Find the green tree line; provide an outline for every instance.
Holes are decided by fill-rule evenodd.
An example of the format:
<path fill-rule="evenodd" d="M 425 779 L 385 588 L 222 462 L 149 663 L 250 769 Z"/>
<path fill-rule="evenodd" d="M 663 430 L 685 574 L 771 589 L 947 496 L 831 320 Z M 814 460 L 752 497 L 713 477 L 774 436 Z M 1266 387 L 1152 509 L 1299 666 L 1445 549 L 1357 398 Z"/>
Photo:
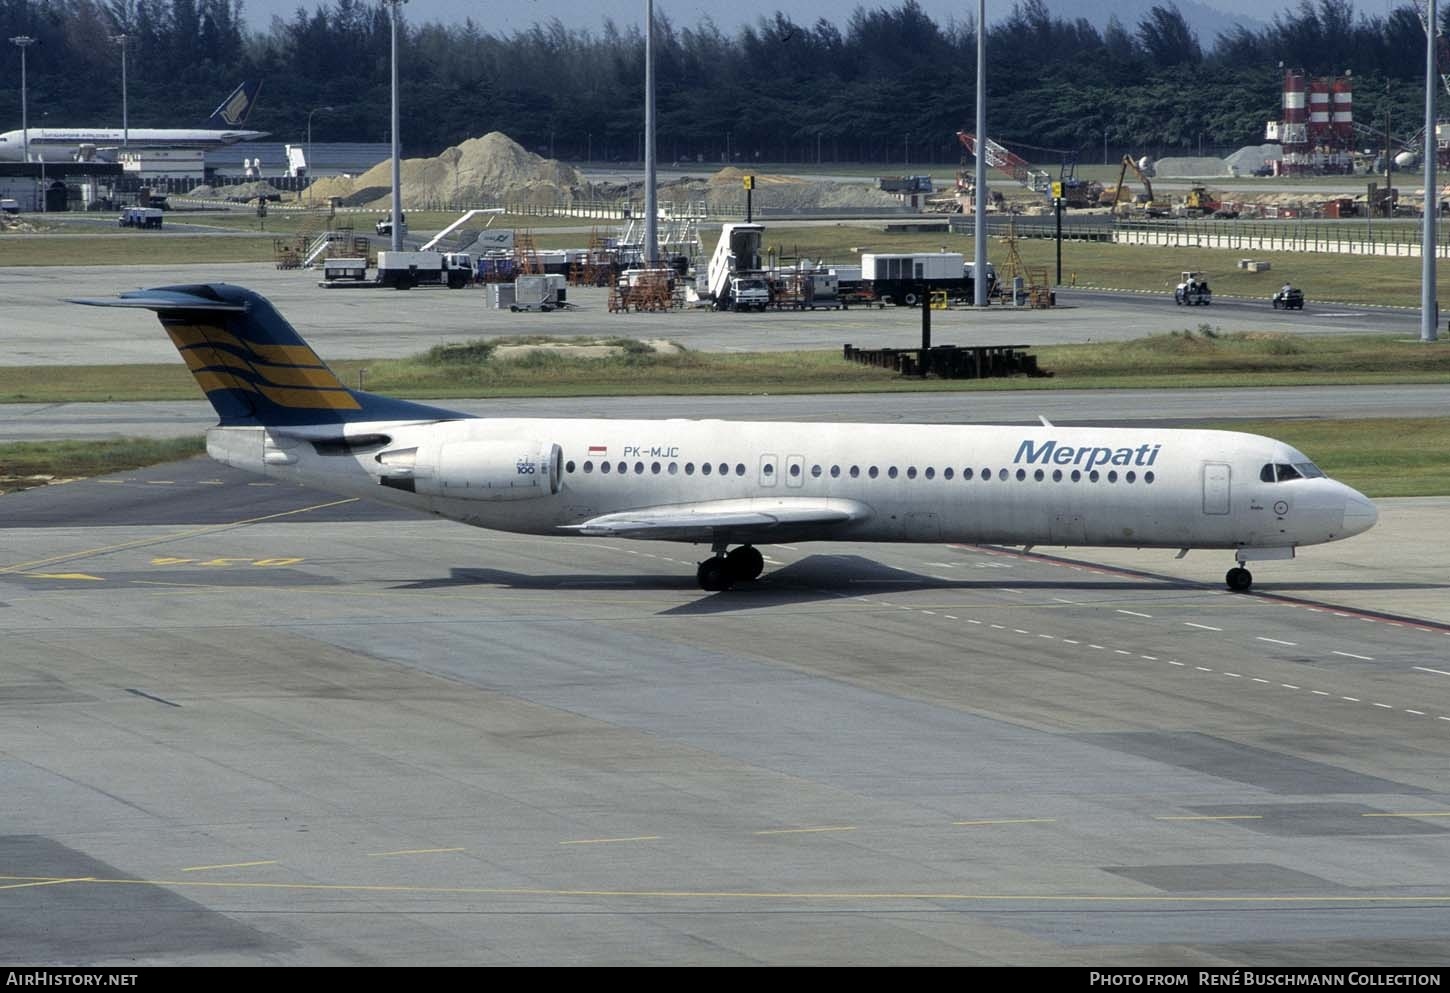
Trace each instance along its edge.
<path fill-rule="evenodd" d="M 1057 17 L 1039 0 L 1023 0 L 987 31 L 989 132 L 1032 159 L 1051 159 L 1050 149 L 1078 150 L 1090 161 L 1104 150 L 1156 155 L 1261 142 L 1265 120 L 1279 117 L 1281 64 L 1321 76 L 1353 70 L 1357 121 L 1377 126 L 1387 113 L 1410 132 L 1421 118 L 1425 36 L 1411 4 L 1380 14 L 1357 11 L 1349 0 L 1301 0 L 1256 31 L 1237 26 L 1210 39 L 1198 38 L 1169 0 L 1134 24 Z M 662 17 L 656 26 L 658 153 L 663 161 L 834 162 L 950 163 L 961 155 L 955 134 L 973 121 L 976 38 L 972 22 L 937 24 L 912 0 L 892 6 L 857 7 L 841 25 L 822 18 L 805 25 L 780 12 L 730 34 L 708 21 L 681 27 Z M 119 34 L 126 34 L 129 120 L 134 127 L 198 124 L 244 77 L 265 80 L 250 125 L 287 142 L 302 139 L 312 109 L 314 141 L 386 141 L 389 127 L 389 21 L 385 8 L 367 0 L 315 2 L 257 32 L 244 25 L 242 0 L 0 0 L 0 40 L 23 34 L 38 39 L 26 54 L 31 126 L 119 125 L 121 106 Z M 500 129 L 533 150 L 581 161 L 636 161 L 642 156 L 643 31 L 606 22 L 596 31 L 552 21 L 504 35 L 475 23 L 414 23 L 405 19 L 400 31 L 403 144 L 410 154 L 430 154 L 466 138 Z M 20 49 L 0 45 L 0 130 L 20 126 Z"/>

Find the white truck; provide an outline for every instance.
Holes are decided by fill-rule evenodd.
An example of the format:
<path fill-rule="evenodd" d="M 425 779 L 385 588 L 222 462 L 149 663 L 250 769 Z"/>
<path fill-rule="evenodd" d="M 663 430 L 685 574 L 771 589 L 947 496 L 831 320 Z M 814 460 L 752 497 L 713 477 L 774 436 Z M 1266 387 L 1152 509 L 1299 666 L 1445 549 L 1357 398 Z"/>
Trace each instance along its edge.
<path fill-rule="evenodd" d="M 473 280 L 472 258 L 466 253 L 421 252 L 379 252 L 378 257 L 378 285 L 401 289 L 430 285 L 445 286 L 451 289 L 464 287 Z"/>
<path fill-rule="evenodd" d="M 721 235 L 707 269 L 707 290 L 716 310 L 764 309 L 770 302 L 769 287 L 760 276 L 760 248 L 765 225 L 750 223 L 730 223 L 722 226 Z"/>

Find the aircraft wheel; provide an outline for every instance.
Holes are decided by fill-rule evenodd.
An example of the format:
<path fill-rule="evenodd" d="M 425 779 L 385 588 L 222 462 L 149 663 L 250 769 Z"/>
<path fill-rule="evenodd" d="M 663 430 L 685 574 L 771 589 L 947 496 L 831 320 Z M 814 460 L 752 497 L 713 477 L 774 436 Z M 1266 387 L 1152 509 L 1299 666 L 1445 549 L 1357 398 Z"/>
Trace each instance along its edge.
<path fill-rule="evenodd" d="M 1229 589 L 1234 592 L 1247 592 L 1252 584 L 1252 575 L 1246 568 L 1236 567 L 1229 570 L 1226 575 L 1225 580 Z"/>
<path fill-rule="evenodd" d="M 733 578 L 727 560 L 721 556 L 715 556 L 699 563 L 697 578 L 702 589 L 709 592 L 717 592 L 729 589 L 733 582 Z"/>
<path fill-rule="evenodd" d="M 731 578 L 738 581 L 752 581 L 756 579 L 762 574 L 764 566 L 764 559 L 762 553 L 753 546 L 744 545 L 729 553 L 726 557 L 726 562 Z"/>

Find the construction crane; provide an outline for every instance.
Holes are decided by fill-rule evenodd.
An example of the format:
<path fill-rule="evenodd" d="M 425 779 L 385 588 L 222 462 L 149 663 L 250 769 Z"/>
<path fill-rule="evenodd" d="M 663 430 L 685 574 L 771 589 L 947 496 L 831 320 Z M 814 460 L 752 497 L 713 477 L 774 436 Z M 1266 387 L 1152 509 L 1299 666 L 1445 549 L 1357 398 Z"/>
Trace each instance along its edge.
<path fill-rule="evenodd" d="M 1008 175 L 1026 188 L 1038 193 L 1045 193 L 1049 187 L 1050 175 L 1044 170 L 1033 170 L 1028 162 L 988 137 L 983 143 L 987 165 Z M 975 157 L 977 153 L 977 137 L 970 132 L 959 131 L 956 136 L 968 153 Z"/>
<path fill-rule="evenodd" d="M 1414 0 L 1415 9 L 1423 28 L 1428 36 L 1433 36 L 1436 44 L 1436 55 L 1437 69 L 1443 70 L 1450 61 L 1450 53 L 1443 35 L 1443 29 L 1437 24 L 1432 34 L 1428 19 L 1428 5 L 1426 0 Z M 1440 71 L 1440 77 L 1447 94 L 1450 94 L 1450 73 Z"/>

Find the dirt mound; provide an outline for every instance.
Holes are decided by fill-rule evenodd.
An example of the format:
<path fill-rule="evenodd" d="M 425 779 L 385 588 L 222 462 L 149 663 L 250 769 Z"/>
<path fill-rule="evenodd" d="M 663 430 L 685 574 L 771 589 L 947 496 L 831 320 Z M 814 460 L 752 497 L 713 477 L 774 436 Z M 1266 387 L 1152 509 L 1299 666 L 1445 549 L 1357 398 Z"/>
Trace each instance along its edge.
<path fill-rule="evenodd" d="M 513 202 L 542 203 L 567 202 L 587 195 L 587 186 L 581 174 L 570 166 L 529 152 L 502 132 L 492 132 L 482 137 L 469 139 L 430 158 L 406 159 L 401 162 L 400 178 L 405 207 L 424 201 L 499 199 Z M 334 196 L 349 198 L 370 188 L 382 188 L 378 198 L 358 206 L 388 207 L 391 185 L 391 162 L 386 159 L 357 177 L 320 177 L 311 187 L 312 198 L 323 199 Z"/>
<path fill-rule="evenodd" d="M 810 179 L 797 176 L 753 173 L 734 167 L 727 167 L 705 179 L 686 178 L 660 188 L 660 198 L 681 201 L 704 201 L 711 211 L 743 212 L 746 197 L 741 180 L 748 175 L 755 175 L 754 205 L 779 210 L 842 209 L 900 206 L 896 197 L 877 188 L 873 179 L 856 182 L 838 182 Z"/>
<path fill-rule="evenodd" d="M 1201 178 L 1226 176 L 1228 172 L 1224 160 L 1216 157 L 1174 157 L 1158 159 L 1154 162 L 1155 176 L 1163 178 Z"/>
<path fill-rule="evenodd" d="M 252 182 L 219 187 L 201 186 L 195 187 L 187 196 L 202 198 L 228 198 L 235 197 L 249 199 L 254 199 L 260 196 L 268 196 L 275 195 L 281 192 L 265 181 L 256 181 Z"/>

